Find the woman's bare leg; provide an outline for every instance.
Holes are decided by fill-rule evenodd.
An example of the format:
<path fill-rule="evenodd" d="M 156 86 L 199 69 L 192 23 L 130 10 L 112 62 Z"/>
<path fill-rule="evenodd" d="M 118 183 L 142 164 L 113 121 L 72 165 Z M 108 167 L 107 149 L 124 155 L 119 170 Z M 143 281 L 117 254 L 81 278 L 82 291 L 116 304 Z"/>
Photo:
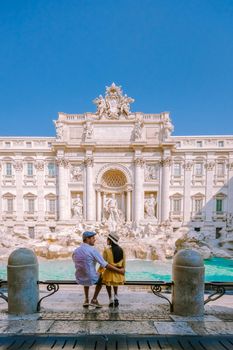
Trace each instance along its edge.
<path fill-rule="evenodd" d="M 112 287 L 110 286 L 106 286 L 106 288 L 109 298 L 109 307 L 113 307 L 112 291 Z"/>
<path fill-rule="evenodd" d="M 83 305 L 83 307 L 88 307 L 89 301 L 89 286 L 84 286 L 84 293 L 85 299 Z"/>
<path fill-rule="evenodd" d="M 118 293 L 118 286 L 113 286 L 114 292 L 114 306 L 117 307 L 119 306 Z"/>

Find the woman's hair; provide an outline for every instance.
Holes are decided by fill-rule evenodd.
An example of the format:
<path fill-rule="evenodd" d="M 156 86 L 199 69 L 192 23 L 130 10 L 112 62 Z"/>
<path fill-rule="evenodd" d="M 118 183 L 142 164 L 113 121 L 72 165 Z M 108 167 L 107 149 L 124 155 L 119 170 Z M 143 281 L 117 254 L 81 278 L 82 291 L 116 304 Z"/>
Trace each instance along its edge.
<path fill-rule="evenodd" d="M 123 249 L 118 245 L 113 242 L 109 239 L 110 242 L 113 255 L 113 257 L 114 263 L 118 263 L 119 261 L 123 259 Z"/>

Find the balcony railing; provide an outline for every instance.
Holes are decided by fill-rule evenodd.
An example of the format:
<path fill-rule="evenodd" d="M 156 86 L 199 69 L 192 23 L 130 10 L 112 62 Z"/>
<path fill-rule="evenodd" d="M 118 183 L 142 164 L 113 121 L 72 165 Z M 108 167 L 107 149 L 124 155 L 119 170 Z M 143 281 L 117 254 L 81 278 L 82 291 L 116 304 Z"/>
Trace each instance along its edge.
<path fill-rule="evenodd" d="M 182 185 L 184 180 L 184 176 L 182 175 L 176 176 L 178 175 L 172 175 L 171 178 L 171 185 L 176 184 Z"/>
<path fill-rule="evenodd" d="M 55 212 L 46 211 L 45 214 L 45 220 L 57 220 L 57 213 Z"/>
<path fill-rule="evenodd" d="M 212 215 L 212 219 L 215 221 L 226 221 L 227 219 L 227 212 L 223 211 L 214 211 Z"/>
<path fill-rule="evenodd" d="M 30 184 L 31 184 L 35 185 L 36 183 L 36 175 L 24 175 L 24 180 L 23 180 L 25 185 Z"/>
<path fill-rule="evenodd" d="M 51 184 L 56 184 L 56 175 L 53 176 L 49 175 L 45 175 L 45 183 L 46 185 Z"/>
<path fill-rule="evenodd" d="M 3 185 L 15 185 L 15 176 L 13 175 L 3 175 L 2 177 Z"/>
<path fill-rule="evenodd" d="M 14 211 L 4 211 L 2 215 L 2 219 L 5 220 L 16 220 L 16 212 Z"/>
<path fill-rule="evenodd" d="M 205 183 L 205 176 L 204 174 L 198 175 L 194 174 L 192 177 L 192 184 L 195 185 L 204 185 Z"/>
<path fill-rule="evenodd" d="M 222 185 L 227 182 L 227 175 L 225 174 L 221 174 L 223 175 L 214 175 L 214 184 L 219 185 L 217 184 Z"/>
<path fill-rule="evenodd" d="M 183 213 L 181 211 L 177 212 L 179 211 L 170 211 L 170 212 L 169 216 L 171 220 L 180 221 L 182 221 L 183 217 Z"/>
<path fill-rule="evenodd" d="M 38 218 L 38 214 L 37 212 L 33 212 L 25 211 L 24 214 L 24 220 L 32 221 L 32 220 L 36 221 Z"/>
<path fill-rule="evenodd" d="M 191 214 L 191 220 L 194 221 L 204 221 L 205 219 L 205 213 L 204 213 L 201 211 L 192 211 Z"/>

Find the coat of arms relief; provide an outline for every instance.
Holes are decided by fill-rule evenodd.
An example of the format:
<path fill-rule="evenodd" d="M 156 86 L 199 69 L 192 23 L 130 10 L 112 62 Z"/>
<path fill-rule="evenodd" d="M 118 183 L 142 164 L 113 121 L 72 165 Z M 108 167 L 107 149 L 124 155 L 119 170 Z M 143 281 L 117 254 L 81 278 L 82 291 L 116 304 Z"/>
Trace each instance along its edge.
<path fill-rule="evenodd" d="M 120 119 L 122 116 L 128 119 L 131 113 L 130 110 L 130 104 L 134 102 L 134 99 L 133 99 L 125 94 L 124 96 L 122 92 L 121 86 L 116 86 L 114 82 L 110 87 L 106 87 L 106 88 L 105 98 L 101 95 L 94 100 L 93 101 L 97 106 L 97 110 L 96 115 L 100 116 L 98 118 L 105 117 L 108 119 Z"/>

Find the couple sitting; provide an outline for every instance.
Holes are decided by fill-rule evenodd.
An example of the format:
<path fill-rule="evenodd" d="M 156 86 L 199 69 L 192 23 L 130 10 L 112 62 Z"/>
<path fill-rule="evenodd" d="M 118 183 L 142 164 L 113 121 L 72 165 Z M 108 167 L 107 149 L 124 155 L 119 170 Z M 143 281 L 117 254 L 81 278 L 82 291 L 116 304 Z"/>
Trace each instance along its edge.
<path fill-rule="evenodd" d="M 125 265 L 125 255 L 123 249 L 118 244 L 119 236 L 113 232 L 108 235 L 107 239 L 107 243 L 109 247 L 104 249 L 103 257 L 94 246 L 96 238 L 95 239 L 96 232 L 87 231 L 83 233 L 83 243 L 77 248 L 75 250 L 72 257 L 75 264 L 76 274 L 75 274 L 77 283 L 84 286 L 85 300 L 83 304 L 84 307 L 93 306 L 97 308 L 102 307 L 97 300 L 98 295 L 102 287 L 102 284 L 105 284 L 109 298 L 109 307 L 117 306 L 119 305 L 118 294 L 118 285 L 119 285 L 124 283 Z M 89 302 L 89 286 L 96 284 L 94 295 L 90 303 Z M 96 271 L 96 262 L 100 265 L 99 271 Z M 112 286 L 114 293 L 114 298 L 112 298 Z"/>

